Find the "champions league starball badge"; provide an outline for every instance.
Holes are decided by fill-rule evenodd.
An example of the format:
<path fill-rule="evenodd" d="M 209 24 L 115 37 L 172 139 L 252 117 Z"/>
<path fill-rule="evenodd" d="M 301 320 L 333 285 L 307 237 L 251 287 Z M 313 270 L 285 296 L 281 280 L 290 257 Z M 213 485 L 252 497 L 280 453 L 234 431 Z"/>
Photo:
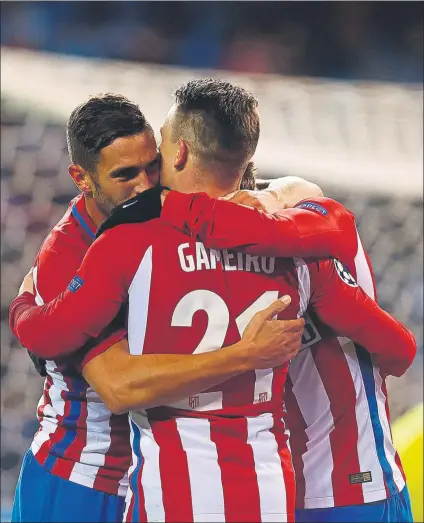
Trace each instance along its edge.
<path fill-rule="evenodd" d="M 339 260 L 335 259 L 334 260 L 334 264 L 337 272 L 339 276 L 342 280 L 343 282 L 352 287 L 357 287 L 358 285 L 353 277 L 350 273 L 343 265 Z"/>

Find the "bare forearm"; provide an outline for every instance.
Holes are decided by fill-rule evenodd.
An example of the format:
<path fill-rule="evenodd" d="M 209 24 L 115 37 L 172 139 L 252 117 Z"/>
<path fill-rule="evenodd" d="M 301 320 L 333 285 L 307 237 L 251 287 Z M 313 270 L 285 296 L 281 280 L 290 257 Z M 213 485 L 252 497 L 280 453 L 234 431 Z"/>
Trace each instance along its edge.
<path fill-rule="evenodd" d="M 243 342 L 217 351 L 195 355 L 153 355 L 131 356 L 122 347 L 113 348 L 102 356 L 102 362 L 96 363 L 97 358 L 88 364 L 83 371 L 84 376 L 114 413 L 120 413 L 135 409 L 150 408 L 175 402 L 203 391 L 247 370 L 248 366 L 246 359 L 241 350 Z"/>

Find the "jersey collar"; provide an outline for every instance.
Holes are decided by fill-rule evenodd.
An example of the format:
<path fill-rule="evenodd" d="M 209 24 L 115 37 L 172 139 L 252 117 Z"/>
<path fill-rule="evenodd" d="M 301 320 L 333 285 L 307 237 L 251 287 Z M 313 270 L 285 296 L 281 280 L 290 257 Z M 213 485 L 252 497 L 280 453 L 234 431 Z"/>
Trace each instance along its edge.
<path fill-rule="evenodd" d="M 86 209 L 84 197 L 81 194 L 81 197 L 76 199 L 72 205 L 71 213 L 90 239 L 92 241 L 94 241 L 97 229 L 94 223 L 88 214 Z"/>

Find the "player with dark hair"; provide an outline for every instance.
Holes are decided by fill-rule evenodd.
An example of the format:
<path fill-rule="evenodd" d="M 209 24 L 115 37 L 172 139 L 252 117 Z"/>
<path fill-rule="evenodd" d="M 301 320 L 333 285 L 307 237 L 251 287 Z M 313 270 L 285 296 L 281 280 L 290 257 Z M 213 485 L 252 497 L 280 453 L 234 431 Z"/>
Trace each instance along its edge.
<path fill-rule="evenodd" d="M 157 183 L 159 171 L 159 157 L 156 150 L 156 141 L 151 127 L 137 105 L 120 95 L 107 94 L 93 97 L 89 101 L 77 106 L 71 114 L 66 127 L 66 135 L 70 159 L 72 164 L 69 168 L 69 173 L 77 186 L 85 195 L 87 211 L 97 226 L 109 215 L 113 208 L 145 189 Z"/>
<path fill-rule="evenodd" d="M 408 368 L 415 348 L 413 336 L 365 295 L 357 286 L 347 284 L 337 273 L 337 266 L 332 260 L 307 263 L 300 259 L 279 260 L 272 257 L 258 256 L 258 231 L 262 226 L 263 242 L 278 252 L 288 252 L 281 245 L 284 220 L 224 201 L 214 200 L 204 194 L 188 195 L 172 192 L 166 196 L 163 219 L 141 224 L 119 226 L 106 231 L 87 253 L 81 268 L 66 292 L 44 307 L 33 307 L 33 296 L 25 291 L 11 306 L 11 325 L 23 341 L 39 351 L 41 346 L 65 354 L 100 332 L 117 313 L 121 303 L 129 293 L 128 335 L 131 354 L 201 354 L 239 339 L 253 314 L 282 294 L 290 294 L 292 301 L 283 317 L 302 316 L 309 304 L 322 321 L 342 335 L 349 335 L 384 361 Z M 221 520 L 234 521 L 292 521 L 294 516 L 294 484 L 282 413 L 282 393 L 288 365 L 236 375 L 219 386 L 183 398 L 170 396 L 166 401 L 144 405 L 148 409 L 132 411 L 132 446 L 134 454 L 126 516 L 127 521 Z M 184 117 L 180 119 L 178 103 L 170 112 L 162 130 L 163 177 L 174 187 L 187 191 L 190 186 L 217 196 L 237 187 L 249 158 L 250 126 L 244 128 L 245 140 L 239 138 L 238 108 L 245 94 L 222 81 L 190 82 L 186 89 L 197 94 L 183 108 Z M 215 233 L 192 219 L 193 210 L 201 218 L 211 212 L 229 215 L 232 207 L 234 220 L 241 220 L 247 229 L 241 241 L 247 254 L 207 248 L 178 229 L 179 222 L 190 230 L 213 238 Z M 202 141 L 192 147 L 184 126 L 184 118 L 195 118 L 199 130 L 202 119 L 208 126 L 221 119 L 224 110 L 227 142 L 202 149 Z M 305 202 L 286 216 L 306 215 L 330 218 L 328 210 L 319 203 Z M 141 201 L 147 204 L 148 191 L 119 208 L 123 213 Z M 221 147 L 228 149 L 231 157 L 227 174 L 220 159 Z M 96 389 L 102 390 L 103 375 L 94 377 Z M 398 354 L 399 344 L 404 346 L 404 353 Z M 375 328 L 383 333 L 375 338 Z M 92 350 L 97 355 L 106 348 Z M 207 317 L 195 313 L 204 310 Z M 171 218 L 174 228 L 166 224 Z M 193 103 L 199 98 L 200 108 Z M 159 190 L 149 194 L 157 197 Z"/>
<path fill-rule="evenodd" d="M 129 430 L 127 417 L 114 416 L 76 371 L 72 361 L 62 358 L 41 360 L 32 355 L 37 370 L 46 377 L 43 394 L 37 410 L 40 427 L 24 459 L 15 497 L 12 517 L 13 521 L 119 521 L 122 517 L 124 502 L 128 481 L 126 474 L 130 461 Z M 65 215 L 49 234 L 41 247 L 34 265 L 34 274 L 39 292 L 37 302 L 49 301 L 65 289 L 95 237 L 96 230 L 108 215 L 112 208 L 157 183 L 159 174 L 159 162 L 155 139 L 152 130 L 138 106 L 121 95 L 107 94 L 92 97 L 74 109 L 67 124 L 66 133 L 70 160 L 69 173 L 81 193 L 71 201 Z"/>

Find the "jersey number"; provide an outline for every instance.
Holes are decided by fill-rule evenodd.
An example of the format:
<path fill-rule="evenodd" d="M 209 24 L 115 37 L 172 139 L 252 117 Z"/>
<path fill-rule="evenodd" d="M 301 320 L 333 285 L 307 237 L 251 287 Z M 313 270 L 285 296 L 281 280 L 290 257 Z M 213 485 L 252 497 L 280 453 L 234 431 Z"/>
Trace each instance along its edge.
<path fill-rule="evenodd" d="M 209 318 L 205 334 L 192 354 L 198 354 L 215 350 L 221 348 L 227 335 L 230 319 L 229 310 L 224 300 L 217 294 L 208 290 L 195 290 L 184 296 L 177 305 L 172 316 L 171 326 L 191 327 L 194 314 L 200 310 L 204 310 Z M 256 313 L 267 307 L 278 298 L 278 291 L 266 291 L 236 318 L 236 324 L 241 338 L 250 321 Z M 188 400 L 189 408 L 195 410 L 211 410 L 211 406 L 218 408 L 222 408 L 222 393 L 211 392 L 199 394 L 195 398 L 190 398 L 174 405 L 183 409 Z M 271 397 L 273 373 L 273 369 L 256 370 L 254 403 L 269 401 Z"/>

